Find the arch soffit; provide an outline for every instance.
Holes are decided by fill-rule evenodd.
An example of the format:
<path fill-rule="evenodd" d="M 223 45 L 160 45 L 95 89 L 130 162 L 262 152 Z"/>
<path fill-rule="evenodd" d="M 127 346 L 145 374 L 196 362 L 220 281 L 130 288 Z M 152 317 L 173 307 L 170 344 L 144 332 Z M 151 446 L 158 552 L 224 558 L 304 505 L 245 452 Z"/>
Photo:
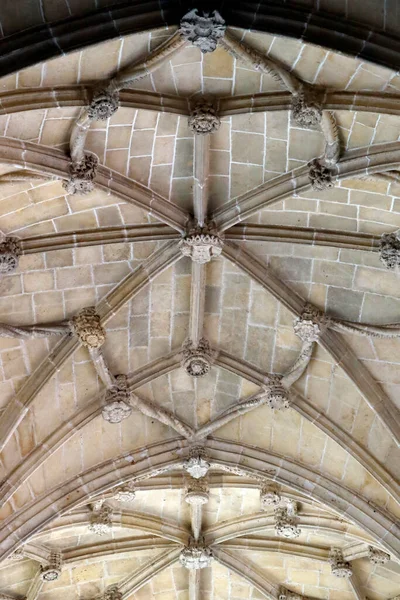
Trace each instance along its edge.
<path fill-rule="evenodd" d="M 364 498 L 322 475 L 318 474 L 294 461 L 290 461 L 279 455 L 233 443 L 214 439 L 208 441 L 210 461 L 215 468 L 230 472 L 239 471 L 249 477 L 263 478 L 267 477 L 303 493 L 345 517 L 368 533 L 391 553 L 400 558 L 400 545 L 399 528 L 394 519 L 384 511 L 372 505 Z M 0 534 L 3 548 L 0 560 L 9 555 L 25 541 L 48 525 L 56 518 L 89 501 L 95 496 L 106 491 L 119 483 L 135 478 L 140 479 L 181 468 L 186 447 L 182 441 L 176 439 L 130 453 L 132 462 L 127 461 L 126 455 L 103 463 L 43 495 L 7 519 Z M 115 481 L 114 474 L 118 473 L 119 481 Z"/>

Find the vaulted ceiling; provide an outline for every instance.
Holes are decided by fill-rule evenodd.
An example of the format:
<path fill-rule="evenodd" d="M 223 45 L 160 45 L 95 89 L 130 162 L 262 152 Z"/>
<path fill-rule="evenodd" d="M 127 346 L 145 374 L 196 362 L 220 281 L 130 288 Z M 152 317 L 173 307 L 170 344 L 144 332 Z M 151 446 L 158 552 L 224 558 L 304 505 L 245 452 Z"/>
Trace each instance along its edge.
<path fill-rule="evenodd" d="M 388 600 L 400 594 L 400 454 L 399 450 L 400 260 L 400 80 L 397 71 L 332 49 L 272 33 L 242 29 L 222 11 L 211 16 L 211 35 L 198 39 L 198 15 L 190 13 L 179 29 L 175 24 L 150 31 L 138 21 L 136 33 L 80 42 L 81 49 L 58 57 L 45 52 L 43 62 L 29 58 L 0 79 L 0 268 L 0 595 L 3 600 L 99 599 L 223 600 L 320 598 L 325 599 Z M 27 26 L 39 27 L 33 1 Z M 14 40 L 11 19 L 2 44 Z"/>

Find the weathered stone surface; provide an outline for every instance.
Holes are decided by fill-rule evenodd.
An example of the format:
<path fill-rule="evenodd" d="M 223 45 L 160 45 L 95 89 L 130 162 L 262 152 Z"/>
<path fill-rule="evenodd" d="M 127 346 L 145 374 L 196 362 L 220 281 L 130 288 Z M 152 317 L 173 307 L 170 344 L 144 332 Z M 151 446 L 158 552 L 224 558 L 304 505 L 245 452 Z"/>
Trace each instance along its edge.
<path fill-rule="evenodd" d="M 115 90 L 104 88 L 99 88 L 94 92 L 92 101 L 87 110 L 90 119 L 95 120 L 100 120 L 104 121 L 109 119 L 119 108 L 119 93 Z"/>
<path fill-rule="evenodd" d="M 19 262 L 19 257 L 21 254 L 21 247 L 20 243 L 18 239 L 14 237 L 6 237 L 3 242 L 0 243 L 0 273 L 7 274 L 13 273 L 17 269 Z"/>
<path fill-rule="evenodd" d="M 267 404 L 273 409 L 279 410 L 288 408 L 290 404 L 288 390 L 281 384 L 282 376 L 269 376 L 270 382 L 269 384 L 265 386 L 266 396 L 267 400 Z"/>
<path fill-rule="evenodd" d="M 215 132 L 220 128 L 221 122 L 213 102 L 203 99 L 195 105 L 192 110 L 188 121 L 190 129 L 196 134 L 210 134 Z"/>
<path fill-rule="evenodd" d="M 308 90 L 307 91 L 303 88 L 298 94 L 293 94 L 292 101 L 292 111 L 293 119 L 300 125 L 305 127 L 310 126 L 314 126 L 320 123 L 322 116 L 322 106 L 315 94 Z"/>
<path fill-rule="evenodd" d="M 203 540 L 196 542 L 191 540 L 190 544 L 183 549 L 179 557 L 181 565 L 190 570 L 194 569 L 194 570 L 206 568 L 212 565 L 212 553 L 211 548 L 205 545 Z"/>
<path fill-rule="evenodd" d="M 181 251 L 184 256 L 189 256 L 194 263 L 204 264 L 211 261 L 211 259 L 218 256 L 222 253 L 223 243 L 223 237 L 219 235 L 217 231 L 211 226 L 206 225 L 205 227 L 193 227 L 186 236 L 180 241 L 179 246 Z"/>
<path fill-rule="evenodd" d="M 136 499 L 136 494 L 135 487 L 133 483 L 129 482 L 130 483 L 125 484 L 119 488 L 117 490 L 114 496 L 114 499 L 120 502 L 131 502 Z"/>
<path fill-rule="evenodd" d="M 382 565 L 387 563 L 390 559 L 390 555 L 387 553 L 371 546 L 369 546 L 368 549 L 368 558 L 371 563 L 375 565 Z"/>
<path fill-rule="evenodd" d="M 94 349 L 101 347 L 105 341 L 105 332 L 101 325 L 99 316 L 94 307 L 88 307 L 83 309 L 75 316 L 71 319 L 70 324 L 72 330 L 75 335 L 77 335 L 81 343 L 87 348 Z"/>
<path fill-rule="evenodd" d="M 105 404 L 102 411 L 103 419 L 111 423 L 119 423 L 130 416 L 132 412 L 132 408 L 129 403 L 130 396 L 130 392 L 127 386 L 127 379 L 125 375 L 118 375 L 116 378 L 117 384 L 106 391 Z"/>
<path fill-rule="evenodd" d="M 80 161 L 71 163 L 69 171 L 70 171 L 70 176 L 67 181 L 63 182 L 63 186 L 67 193 L 72 195 L 77 194 L 87 194 L 93 191 L 94 187 L 93 181 L 96 175 L 98 163 L 98 158 L 93 154 L 85 153 L 84 158 Z"/>
<path fill-rule="evenodd" d="M 280 504 L 281 500 L 280 490 L 278 485 L 273 483 L 267 482 L 261 486 L 260 491 L 260 498 L 261 508 L 264 510 L 268 509 L 272 506 L 275 507 Z"/>
<path fill-rule="evenodd" d="M 210 12 L 199 13 L 198 9 L 193 9 L 186 14 L 182 19 L 180 25 L 180 31 L 182 36 L 188 41 L 200 49 L 202 53 L 212 52 L 216 49 L 219 39 L 224 35 L 226 28 L 225 22 L 217 10 Z"/>
<path fill-rule="evenodd" d="M 307 303 L 302 311 L 301 316 L 296 318 L 294 321 L 294 331 L 303 342 L 317 342 L 322 332 L 325 330 L 329 323 L 328 317 L 311 304 Z"/>
<path fill-rule="evenodd" d="M 331 565 L 331 570 L 333 575 L 339 578 L 347 578 L 351 577 L 353 572 L 350 563 L 345 561 L 343 556 L 343 552 L 338 548 L 331 548 L 330 554 L 329 561 Z"/>
<path fill-rule="evenodd" d="M 90 516 L 90 523 L 88 527 L 90 532 L 100 536 L 105 535 L 111 532 L 112 528 L 112 509 L 108 506 L 101 502 L 95 505 Z"/>
<path fill-rule="evenodd" d="M 47 565 L 42 565 L 40 571 L 40 576 L 43 581 L 48 582 L 57 580 L 61 576 L 62 564 L 62 557 L 61 552 L 55 551 L 51 551 L 49 557 Z"/>
<path fill-rule="evenodd" d="M 103 596 L 104 600 L 122 600 L 122 594 L 117 585 L 114 585 L 107 587 L 105 591 Z"/>
<path fill-rule="evenodd" d="M 201 338 L 198 344 L 194 345 L 190 339 L 186 340 L 182 348 L 182 360 L 181 362 L 182 366 L 191 377 L 201 377 L 205 375 L 209 372 L 214 360 L 214 353 L 209 342 L 205 338 Z"/>
<path fill-rule="evenodd" d="M 207 460 L 207 454 L 205 448 L 196 446 L 190 449 L 189 454 L 189 459 L 185 461 L 183 466 L 187 473 L 192 477 L 196 479 L 200 479 L 206 476 L 210 468 L 210 464 Z"/>
<path fill-rule="evenodd" d="M 385 265 L 388 269 L 393 270 L 400 266 L 400 230 L 390 233 L 382 234 L 380 242 L 380 259 Z"/>
<path fill-rule="evenodd" d="M 185 500 L 188 504 L 195 505 L 199 505 L 206 504 L 209 499 L 209 486 L 207 481 L 204 477 L 196 478 L 192 476 L 188 480 L 186 485 Z M 192 466 L 190 467 L 192 471 L 194 471 L 194 467 L 192 462 Z M 201 470 L 201 466 L 197 468 L 199 473 Z"/>
<path fill-rule="evenodd" d="M 290 539 L 294 539 L 298 537 L 301 532 L 298 526 L 296 517 L 297 513 L 297 506 L 295 502 L 289 501 L 286 507 L 280 507 L 276 508 L 274 512 L 275 516 L 275 529 L 276 535 Z"/>
<path fill-rule="evenodd" d="M 309 163 L 309 178 L 313 189 L 321 191 L 330 188 L 334 187 L 334 183 L 332 179 L 332 174 L 329 168 L 323 165 L 320 160 L 315 159 Z"/>

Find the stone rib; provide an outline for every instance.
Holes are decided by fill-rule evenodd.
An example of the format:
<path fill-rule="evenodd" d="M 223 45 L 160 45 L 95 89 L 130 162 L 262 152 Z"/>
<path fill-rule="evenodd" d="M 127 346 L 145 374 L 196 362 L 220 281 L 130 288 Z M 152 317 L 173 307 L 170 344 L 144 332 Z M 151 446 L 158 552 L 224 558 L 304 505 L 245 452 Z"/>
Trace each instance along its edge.
<path fill-rule="evenodd" d="M 380 236 L 367 233 L 363 233 L 320 229 L 305 227 L 297 227 L 273 225 L 263 225 L 248 223 L 244 223 L 235 225 L 224 233 L 226 241 L 244 241 L 279 242 L 299 244 L 304 244 L 316 246 L 325 246 L 377 252 L 379 251 L 379 246 Z"/>
<path fill-rule="evenodd" d="M 7 91 L 0 93 L 0 115 L 46 108 L 85 106 L 89 104 L 92 93 L 92 87 L 72 85 L 68 86 L 33 88 Z M 400 95 L 391 93 L 339 91 L 323 91 L 323 104 L 325 110 L 348 110 L 366 112 L 374 112 L 395 115 L 400 115 Z M 281 92 L 267 92 L 250 95 L 243 95 L 222 97 L 217 100 L 218 112 L 221 117 L 242 113 L 291 110 L 292 93 L 283 91 Z M 189 116 L 189 99 L 169 94 L 162 94 L 141 90 L 122 89 L 120 93 L 120 105 L 127 108 L 151 110 Z"/>
<path fill-rule="evenodd" d="M 145 585 L 154 577 L 159 573 L 175 564 L 179 557 L 181 551 L 181 547 L 176 547 L 168 551 L 164 551 L 159 555 L 155 557 L 151 557 L 147 562 L 140 566 L 122 582 L 118 584 L 118 588 L 122 595 L 122 600 L 126 600 L 134 593 Z"/>
<path fill-rule="evenodd" d="M 269 600 L 278 600 L 278 591 L 275 585 L 256 569 L 255 566 L 250 563 L 248 559 L 244 560 L 219 547 L 218 549 L 214 548 L 213 551 L 213 555 L 216 561 L 238 575 Z"/>
<path fill-rule="evenodd" d="M 311 188 L 308 165 L 274 178 L 254 189 L 225 204 L 213 213 L 212 219 L 220 230 L 224 231 L 245 220 L 264 208 L 271 205 L 296 193 L 301 193 Z M 332 168 L 332 175 L 340 180 L 361 175 L 371 175 L 378 172 L 392 170 L 398 168 L 400 164 L 400 144 L 396 142 L 378 146 L 372 146 L 365 153 L 365 149 L 350 151 Z"/>
<path fill-rule="evenodd" d="M 183 233 L 190 216 L 172 203 L 143 185 L 123 175 L 104 166 L 99 166 L 95 180 L 95 184 L 107 192 L 114 194 L 127 202 L 131 203 L 182 233 Z M 19 140 L 4 137 L 0 137 L 0 160 L 5 163 L 20 164 L 26 169 L 31 169 L 42 173 L 47 176 L 65 179 L 69 178 L 69 158 L 60 150 L 29 142 L 23 142 Z"/>
<path fill-rule="evenodd" d="M 179 241 L 180 237 L 176 231 L 167 225 L 161 224 L 153 224 L 149 225 L 135 225 L 123 227 L 113 227 L 93 229 L 89 229 L 76 232 L 57 233 L 48 235 L 29 237 L 20 240 L 21 247 L 23 255 L 72 248 L 119 243 L 131 243 L 147 241 L 162 241 L 175 239 Z"/>
<path fill-rule="evenodd" d="M 101 413 L 103 403 L 102 395 L 99 395 L 81 410 L 64 422 L 26 456 L 7 476 L 0 484 L 0 507 L 5 503 L 28 477 L 32 475 L 41 464 L 89 422 Z M 179 353 L 172 353 L 143 366 L 138 371 L 128 376 L 128 384 L 131 391 L 180 366 Z"/>
<path fill-rule="evenodd" d="M 400 483 L 387 471 L 383 465 L 348 433 L 308 401 L 298 392 L 294 388 L 290 388 L 290 394 L 292 401 L 291 407 L 319 429 L 325 433 L 328 437 L 336 442 L 360 463 L 391 495 L 398 502 L 400 502 Z M 234 357 L 225 352 L 220 351 L 215 361 L 217 365 L 230 371 L 259 386 L 264 386 L 266 381 L 266 377 L 264 373 L 249 363 Z M 203 428 L 207 428 L 207 423 Z"/>
<path fill-rule="evenodd" d="M 0 532 L 0 561 L 5 558 L 33 535 L 40 532 L 56 518 L 83 504 L 87 504 L 91 499 L 129 480 L 138 481 L 183 467 L 184 459 L 179 456 L 186 445 L 180 440 L 172 440 L 142 448 L 128 454 L 132 460 L 127 461 L 127 455 L 103 462 L 39 496 L 6 519 Z M 265 478 L 266 474 L 279 483 L 298 490 L 333 510 L 363 529 L 390 553 L 400 559 L 400 528 L 394 518 L 385 510 L 374 505 L 358 493 L 302 464 L 278 454 L 236 443 L 215 439 L 209 439 L 207 447 L 210 462 L 223 470 L 232 471 L 239 469 L 249 478 Z"/>
<path fill-rule="evenodd" d="M 400 413 L 381 387 L 376 381 L 365 366 L 356 356 L 341 336 L 328 328 L 320 337 L 320 343 L 333 357 L 356 386 L 368 404 L 392 434 L 397 443 L 400 443 Z M 224 256 L 239 267 L 273 296 L 296 316 L 300 316 L 305 302 L 286 284 L 282 282 L 265 266 L 255 257 L 248 252 L 231 243 L 225 243 L 223 250 Z"/>
<path fill-rule="evenodd" d="M 185 545 L 190 534 L 189 530 L 170 519 L 136 511 L 125 511 L 121 513 L 113 513 L 111 518 L 113 525 L 127 529 L 138 530 L 151 536 L 156 536 L 162 541 L 180 545 L 181 546 Z M 50 530 L 58 532 L 70 532 L 72 529 L 80 532 L 85 532 L 88 524 L 90 515 L 86 506 L 82 507 L 69 514 L 64 514 L 34 536 L 35 541 L 47 536 Z M 75 550 L 79 555 L 79 547 Z"/>
<path fill-rule="evenodd" d="M 225 232 L 225 240 L 230 241 L 270 241 L 318 246 L 324 246 L 378 252 L 380 237 L 373 234 L 312 228 L 244 223 L 235 225 Z M 22 255 L 72 248 L 119 243 L 131 243 L 149 241 L 179 240 L 180 236 L 176 231 L 167 225 L 161 224 L 143 225 L 102 228 L 30 237 L 20 240 Z"/>
<path fill-rule="evenodd" d="M 18 393 L 9 403 L 0 418 L 0 449 L 3 448 L 28 410 L 37 395 L 51 378 L 80 346 L 78 338 L 68 336 L 63 339 L 28 378 Z M 124 278 L 120 284 L 115 288 L 97 305 L 96 310 L 100 316 L 103 325 L 107 323 L 122 307 L 145 287 L 156 276 L 180 259 L 181 255 L 178 247 L 174 242 L 170 242 L 152 255 L 130 274 Z"/>

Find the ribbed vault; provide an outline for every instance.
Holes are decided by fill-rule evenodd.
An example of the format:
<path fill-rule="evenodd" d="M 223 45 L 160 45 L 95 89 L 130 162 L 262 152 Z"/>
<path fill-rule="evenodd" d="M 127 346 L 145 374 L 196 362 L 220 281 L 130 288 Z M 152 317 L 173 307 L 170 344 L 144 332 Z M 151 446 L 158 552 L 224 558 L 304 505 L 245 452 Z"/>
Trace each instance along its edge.
<path fill-rule="evenodd" d="M 163 600 L 242 599 L 298 600 L 304 598 L 390 600 L 400 593 L 399 374 L 400 159 L 399 94 L 395 38 L 388 32 L 371 34 L 367 17 L 357 26 L 339 17 L 329 37 L 325 16 L 307 6 L 288 7 L 235 3 L 207 16 L 209 30 L 202 40 L 196 37 L 199 15 L 185 7 L 166 3 L 163 13 L 143 3 L 68 6 L 69 15 L 44 3 L 39 17 L 32 1 L 27 33 L 21 34 L 2 7 L 0 152 L 0 443 L 0 599 L 51 600 L 56 597 L 119 600 L 159 597 Z M 48 32 L 33 51 L 32 36 Z M 301 37 L 296 30 L 305 18 L 309 25 Z M 90 25 L 94 18 L 104 25 L 97 30 Z M 43 41 L 57 38 L 58 49 Z"/>

